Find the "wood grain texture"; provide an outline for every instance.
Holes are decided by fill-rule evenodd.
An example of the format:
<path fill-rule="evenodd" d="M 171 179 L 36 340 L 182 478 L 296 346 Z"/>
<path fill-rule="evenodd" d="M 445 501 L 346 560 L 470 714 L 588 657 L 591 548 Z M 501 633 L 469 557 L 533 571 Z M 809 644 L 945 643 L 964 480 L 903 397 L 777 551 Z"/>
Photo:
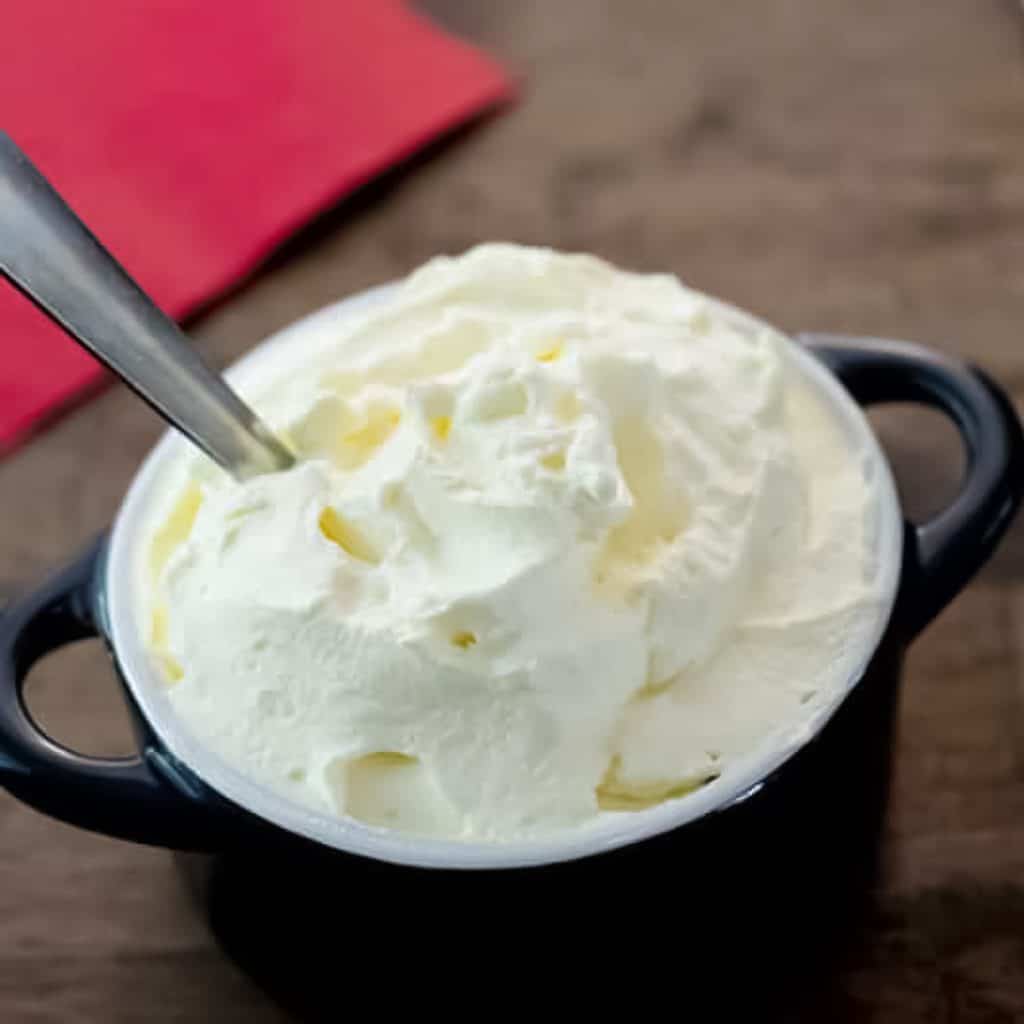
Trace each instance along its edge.
<path fill-rule="evenodd" d="M 763 0 L 759 4 L 650 0 L 522 0 L 516 3 L 434 0 L 424 5 L 438 20 L 492 48 L 525 77 L 521 104 L 327 217 L 250 284 L 194 325 L 203 350 L 222 364 L 277 327 L 348 292 L 400 275 L 429 256 L 496 237 L 591 251 L 638 269 L 669 270 L 791 329 L 823 329 L 913 338 L 977 359 L 1024 400 L 1024 13 L 1011 0 Z M 995 560 L 914 646 L 906 672 L 882 877 L 842 958 L 780 1020 L 1010 1023 L 1024 1014 L 1024 523 L 1017 525 Z M 47 820 L 0 795 L 0 1019 L 6 1022 L 280 1021 L 286 1018 L 222 956 L 187 902 L 167 854 L 91 836 Z M 120 388 L 112 388 L 0 465 L 5 527 L 0 543 L 0 596 L 7 596 L 63 560 L 109 521 L 137 464 L 160 430 L 150 413 Z M 38 669 L 33 698 L 52 731 L 93 752 L 128 749 L 130 742 L 107 665 L 87 644 Z M 896 412 L 879 420 L 911 504 L 919 512 L 955 485 L 959 456 L 946 430 L 911 440 L 906 419 Z"/>

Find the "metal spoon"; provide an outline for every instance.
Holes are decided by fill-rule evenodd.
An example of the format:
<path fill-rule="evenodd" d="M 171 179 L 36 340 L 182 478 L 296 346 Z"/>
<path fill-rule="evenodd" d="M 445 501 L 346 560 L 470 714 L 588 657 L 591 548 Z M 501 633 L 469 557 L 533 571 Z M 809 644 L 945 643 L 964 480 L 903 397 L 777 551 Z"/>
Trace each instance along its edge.
<path fill-rule="evenodd" d="M 0 272 L 69 334 L 116 373 L 167 420 L 238 479 L 289 467 L 295 458 L 229 386 L 200 356 L 177 325 L 163 314 L 86 227 L 11 139 L 0 131 Z"/>

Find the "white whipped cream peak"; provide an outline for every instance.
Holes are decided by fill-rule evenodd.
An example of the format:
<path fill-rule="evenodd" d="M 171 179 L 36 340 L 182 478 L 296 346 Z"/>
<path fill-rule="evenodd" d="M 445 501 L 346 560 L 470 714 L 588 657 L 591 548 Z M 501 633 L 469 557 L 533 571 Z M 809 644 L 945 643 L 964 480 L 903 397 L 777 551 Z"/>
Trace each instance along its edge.
<path fill-rule="evenodd" d="M 502 839 L 551 831 L 683 793 L 722 771 L 731 760 L 801 724 L 819 695 L 834 692 L 856 667 L 882 607 L 871 540 L 877 499 L 835 416 L 792 363 L 781 335 L 665 276 L 627 274 L 595 258 L 506 245 L 488 245 L 425 265 L 374 307 L 352 315 L 292 368 L 249 395 L 261 412 L 304 456 L 295 469 L 238 484 L 197 457 L 183 455 L 154 520 L 147 552 L 153 654 L 163 667 L 176 711 L 200 738 L 243 772 L 300 801 L 368 822 L 434 835 Z"/>

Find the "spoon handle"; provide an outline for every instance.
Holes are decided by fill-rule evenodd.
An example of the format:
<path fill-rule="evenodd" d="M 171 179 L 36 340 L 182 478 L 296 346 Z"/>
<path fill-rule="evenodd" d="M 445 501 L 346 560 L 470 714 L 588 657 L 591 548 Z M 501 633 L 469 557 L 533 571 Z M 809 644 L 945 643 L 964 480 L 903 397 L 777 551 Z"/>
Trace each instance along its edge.
<path fill-rule="evenodd" d="M 288 467 L 294 459 L 257 416 L 200 356 L 176 324 L 162 313 L 73 212 L 13 141 L 0 131 L 0 273 L 226 470 L 240 478 Z"/>

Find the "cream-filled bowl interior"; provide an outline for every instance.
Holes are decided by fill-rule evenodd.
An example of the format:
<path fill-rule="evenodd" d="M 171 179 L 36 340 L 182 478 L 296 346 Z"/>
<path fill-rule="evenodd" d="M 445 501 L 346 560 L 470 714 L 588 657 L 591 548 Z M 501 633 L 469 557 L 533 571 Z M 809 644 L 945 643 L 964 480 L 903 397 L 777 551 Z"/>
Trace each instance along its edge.
<path fill-rule="evenodd" d="M 154 515 L 188 443 L 173 435 L 166 436 L 147 459 L 128 494 L 113 531 L 107 568 L 107 602 L 114 646 L 127 683 L 144 714 L 168 749 L 211 787 L 238 804 L 281 827 L 333 847 L 397 863 L 468 868 L 519 866 L 571 859 L 635 841 L 681 825 L 739 797 L 793 753 L 824 724 L 861 675 L 888 621 L 901 563 L 902 521 L 888 467 L 863 413 L 829 372 L 801 347 L 784 339 L 781 343 L 785 372 L 798 378 L 826 405 L 870 482 L 875 504 L 871 534 L 871 555 L 876 564 L 878 606 L 841 683 L 812 694 L 801 719 L 725 763 L 719 775 L 694 790 L 639 809 L 606 810 L 575 827 L 524 838 L 454 839 L 423 836 L 328 813 L 293 799 L 252 778 L 199 739 L 169 702 L 167 684 L 146 641 L 150 626 L 140 569 L 143 549 L 152 536 Z M 255 394 L 270 381 L 282 378 L 317 355 L 351 317 L 387 301 L 393 285 L 342 301 L 303 320 L 263 343 L 228 372 L 228 379 L 246 394 Z M 715 313 L 747 325 L 757 324 L 753 317 L 715 302 Z"/>

